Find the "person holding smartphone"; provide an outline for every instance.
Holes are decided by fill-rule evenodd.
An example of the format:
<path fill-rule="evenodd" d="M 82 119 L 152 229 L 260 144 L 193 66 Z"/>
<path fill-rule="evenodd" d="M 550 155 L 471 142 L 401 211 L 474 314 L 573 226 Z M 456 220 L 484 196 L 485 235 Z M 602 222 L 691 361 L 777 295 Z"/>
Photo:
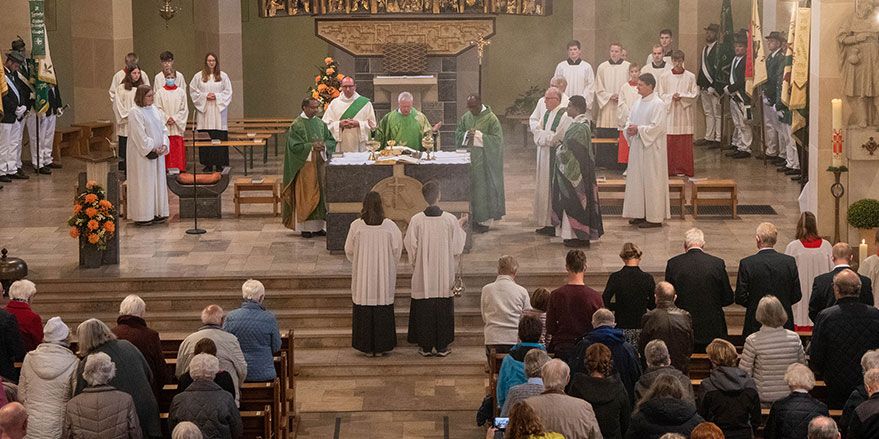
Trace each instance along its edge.
<path fill-rule="evenodd" d="M 508 417 L 499 417 L 494 419 L 493 426 L 488 429 L 486 435 L 486 439 L 496 439 L 499 435 L 507 439 L 563 439 L 566 437 L 556 432 L 546 432 L 539 417 L 533 409 L 527 404 L 523 402 L 519 402 L 512 408 Z"/>

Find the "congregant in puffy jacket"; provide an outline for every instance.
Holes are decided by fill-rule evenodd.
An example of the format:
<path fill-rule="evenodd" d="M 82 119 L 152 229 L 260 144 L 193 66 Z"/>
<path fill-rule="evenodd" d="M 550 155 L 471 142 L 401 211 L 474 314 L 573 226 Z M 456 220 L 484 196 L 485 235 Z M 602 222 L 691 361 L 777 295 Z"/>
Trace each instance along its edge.
<path fill-rule="evenodd" d="M 504 406 L 509 390 L 513 387 L 527 382 L 528 378 L 525 371 L 525 357 L 528 352 L 534 349 L 545 350 L 545 346 L 539 343 L 542 325 L 538 317 L 531 315 L 525 315 L 520 320 L 518 330 L 519 343 L 513 346 L 503 360 L 499 371 L 496 392 L 496 399 L 499 409 Z"/>
<path fill-rule="evenodd" d="M 729 341 L 716 339 L 705 348 L 713 368 L 709 377 L 703 380 L 697 394 L 697 405 L 700 415 L 707 421 L 717 424 L 723 431 L 726 439 L 751 439 L 761 423 L 761 407 L 755 381 L 744 371 L 736 367 L 737 355 L 735 348 Z"/>
<path fill-rule="evenodd" d="M 684 390 L 676 378 L 669 375 L 660 375 L 639 401 L 633 413 L 626 435 L 626 439 L 657 439 L 667 433 L 678 433 L 687 438 L 693 429 L 703 421 L 694 404 L 684 398 Z"/>
<path fill-rule="evenodd" d="M 274 353 L 281 350 L 281 339 L 278 324 L 274 314 L 264 308 L 263 302 L 265 295 L 265 289 L 262 283 L 256 280 L 250 279 L 242 285 L 242 296 L 244 300 L 240 308 L 230 312 L 223 323 L 223 329 L 236 336 L 246 359 L 247 369 L 246 381 L 250 382 L 271 381 L 277 376 L 273 361 Z"/>
<path fill-rule="evenodd" d="M 79 360 L 68 346 L 69 329 L 60 317 L 53 317 L 47 321 L 43 331 L 43 342 L 25 356 L 20 375 L 18 390 L 18 397 L 28 411 L 28 439 L 56 439 L 61 437 L 67 402 L 72 398 L 76 383 L 76 373 Z"/>
<path fill-rule="evenodd" d="M 593 344 L 600 343 L 608 347 L 612 352 L 613 368 L 626 390 L 630 404 L 634 404 L 634 388 L 641 375 L 642 371 L 636 348 L 626 341 L 624 331 L 616 327 L 615 316 L 611 311 L 603 307 L 594 312 L 591 319 L 593 329 L 582 337 L 574 349 L 568 363 L 573 375 L 584 370 L 586 350 Z"/>
<path fill-rule="evenodd" d="M 169 416 L 169 428 L 173 430 L 178 423 L 185 421 L 191 422 L 198 426 L 205 438 L 214 439 L 236 439 L 242 437 L 243 429 L 239 411 L 236 406 L 234 397 L 214 382 L 214 378 L 219 370 L 219 363 L 216 357 L 208 354 L 198 354 L 193 357 L 190 363 L 189 372 L 194 381 L 186 390 L 174 396 L 171 404 Z"/>
<path fill-rule="evenodd" d="M 807 437 L 809 423 L 814 418 L 820 416 L 829 416 L 828 409 L 824 403 L 811 396 L 808 392 L 815 386 L 815 378 L 813 372 L 805 365 L 798 363 L 794 363 L 787 368 L 784 378 L 791 392 L 785 397 L 773 402 L 764 432 L 764 439 L 801 439 Z"/>
<path fill-rule="evenodd" d="M 81 393 L 71 399 L 67 404 L 63 439 L 139 439 L 143 437 L 134 401 L 130 395 L 108 384 L 116 376 L 116 365 L 106 353 L 98 352 L 85 357 L 82 373 L 83 378 L 88 385 Z"/>

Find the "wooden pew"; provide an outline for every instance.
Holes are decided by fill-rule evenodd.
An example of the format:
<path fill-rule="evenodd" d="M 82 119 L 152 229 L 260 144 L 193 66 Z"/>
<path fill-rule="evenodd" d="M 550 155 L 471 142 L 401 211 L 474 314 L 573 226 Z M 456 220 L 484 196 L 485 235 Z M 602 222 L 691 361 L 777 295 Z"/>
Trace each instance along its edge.
<path fill-rule="evenodd" d="M 272 439 L 271 418 L 271 407 L 267 405 L 258 410 L 241 411 L 239 412 L 243 426 L 243 437 L 247 438 L 262 439 Z M 164 437 L 171 437 L 171 431 L 169 431 L 168 424 L 169 412 L 162 412 L 160 415 L 161 426 Z"/>
<path fill-rule="evenodd" d="M 815 386 L 810 393 L 812 396 L 821 401 L 826 402 L 828 398 L 828 388 L 825 382 L 817 379 Z M 691 378 L 691 383 L 694 389 L 694 392 L 698 393 L 698 389 L 701 385 L 702 379 L 697 379 Z"/>

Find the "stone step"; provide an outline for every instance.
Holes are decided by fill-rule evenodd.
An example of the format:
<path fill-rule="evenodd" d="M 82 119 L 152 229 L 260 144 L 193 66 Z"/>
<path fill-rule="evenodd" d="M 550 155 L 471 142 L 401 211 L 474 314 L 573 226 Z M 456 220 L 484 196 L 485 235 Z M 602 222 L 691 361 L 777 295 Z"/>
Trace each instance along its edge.
<path fill-rule="evenodd" d="M 349 327 L 341 328 L 306 328 L 295 330 L 295 336 L 296 338 L 294 344 L 297 350 L 302 349 L 341 348 L 351 348 L 351 329 L 349 324 Z M 455 335 L 455 345 L 460 346 L 484 346 L 484 338 L 482 326 L 475 327 L 462 327 L 456 326 Z M 396 330 L 398 343 L 406 340 L 407 332 L 407 326 L 399 326 Z"/>
<path fill-rule="evenodd" d="M 451 345 L 452 353 L 446 357 L 422 357 L 417 352 L 417 348 L 405 342 L 405 338 L 398 340 L 398 347 L 387 356 L 372 358 L 350 348 L 303 349 L 296 350 L 295 359 L 300 378 L 332 378 L 406 376 L 447 377 L 486 377 L 485 368 L 486 359 L 484 346 L 461 346 Z"/>
<path fill-rule="evenodd" d="M 376 377 L 372 376 L 332 377 L 297 377 L 297 405 L 300 413 L 327 412 L 345 412 L 365 410 L 378 411 L 434 410 L 440 407 L 444 410 L 468 410 L 474 413 L 485 394 L 488 383 L 485 373 L 480 376 L 392 376 Z"/>

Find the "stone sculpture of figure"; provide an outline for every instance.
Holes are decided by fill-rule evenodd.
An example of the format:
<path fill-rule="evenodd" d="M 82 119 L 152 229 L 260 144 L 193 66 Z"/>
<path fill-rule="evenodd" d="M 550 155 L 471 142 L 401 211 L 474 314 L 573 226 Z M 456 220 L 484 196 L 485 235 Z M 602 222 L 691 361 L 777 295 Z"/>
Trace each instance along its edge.
<path fill-rule="evenodd" d="M 328 0 L 327 3 L 328 9 L 327 13 L 346 13 L 345 0 Z"/>
<path fill-rule="evenodd" d="M 844 91 L 851 103 L 853 119 L 852 125 L 863 127 L 879 125 L 879 111 L 876 107 L 879 103 L 879 70 L 876 66 L 879 61 L 879 23 L 875 20 L 874 12 L 879 0 L 858 0 L 852 17 L 843 24 L 837 36 L 837 40 L 839 47 L 841 68 L 844 85 Z"/>
<path fill-rule="evenodd" d="M 370 8 L 369 4 L 369 0 L 353 0 L 351 8 L 351 13 L 358 12 L 369 12 Z"/>
<path fill-rule="evenodd" d="M 267 0 L 265 4 L 266 12 L 267 17 L 275 17 L 278 10 L 284 10 L 285 6 L 282 0 Z"/>

